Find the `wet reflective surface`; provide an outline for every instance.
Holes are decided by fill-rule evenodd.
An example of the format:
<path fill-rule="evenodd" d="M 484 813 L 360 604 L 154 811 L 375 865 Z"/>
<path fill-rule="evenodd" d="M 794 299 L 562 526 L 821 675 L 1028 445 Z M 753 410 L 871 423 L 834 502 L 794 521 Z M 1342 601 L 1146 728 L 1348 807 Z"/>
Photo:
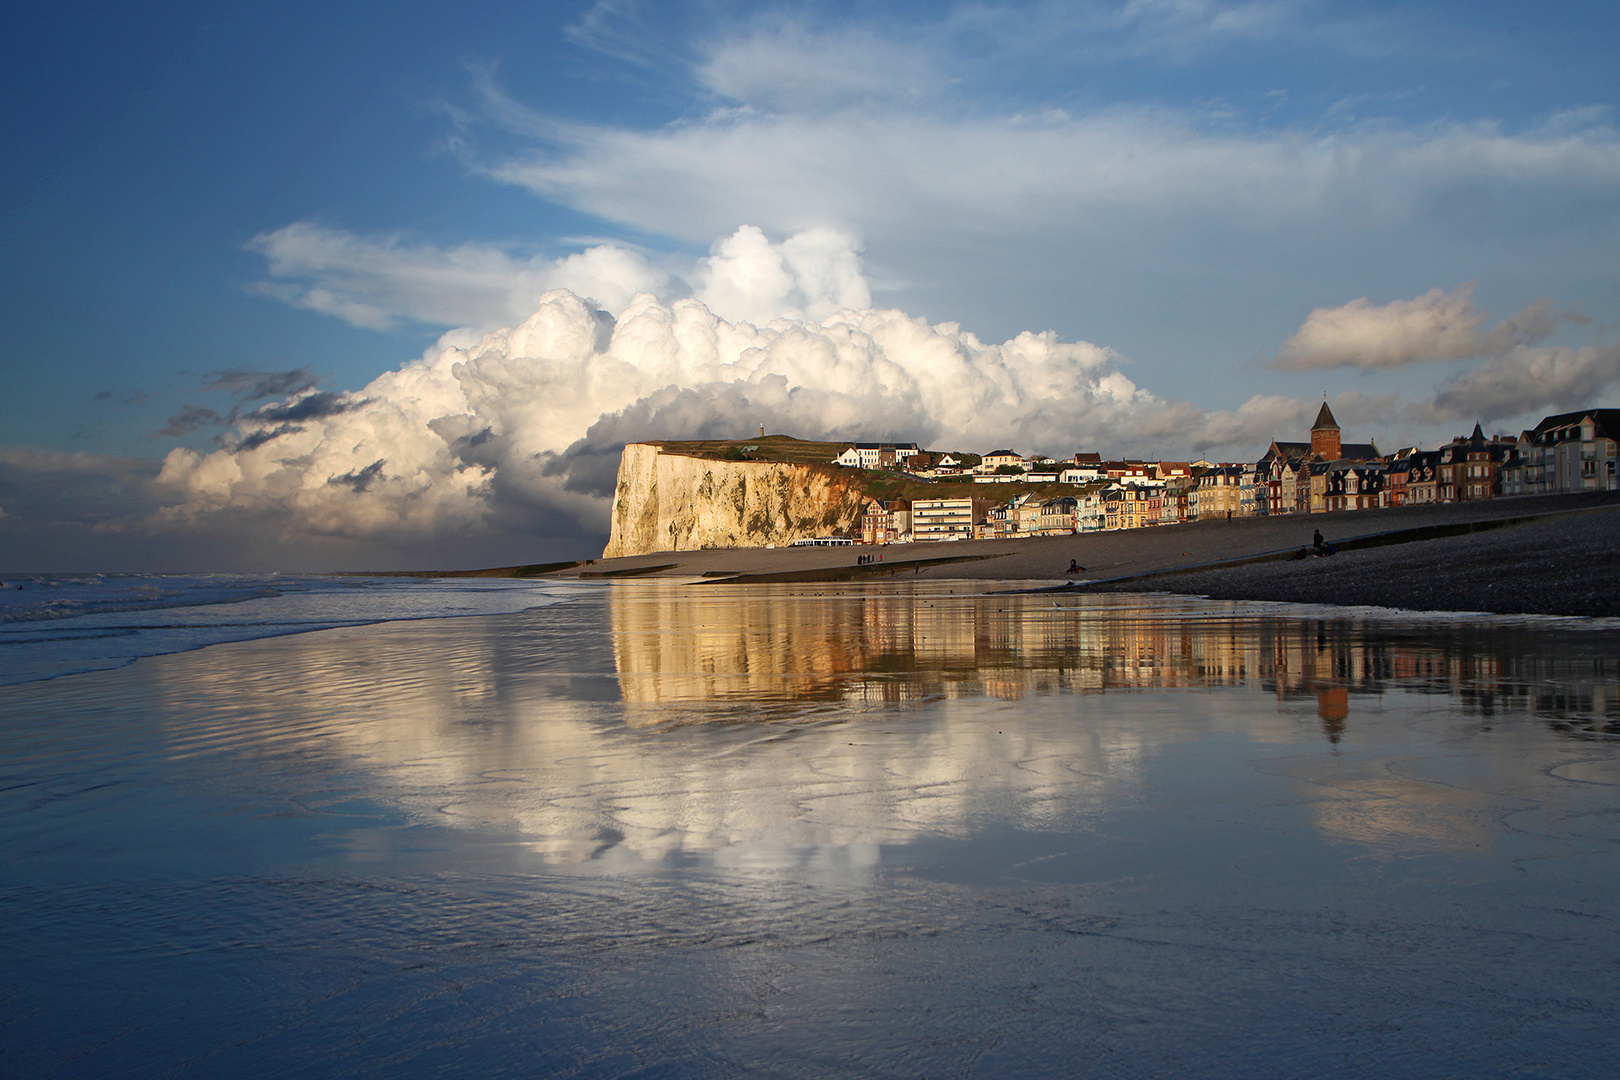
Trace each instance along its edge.
<path fill-rule="evenodd" d="M 0 947 L 5 950 L 0 1075 L 228 1075 L 887 1076 L 1610 1076 L 1619 1046 L 1620 934 L 1613 903 L 1620 872 L 1620 633 L 1581 620 L 1404 620 L 1308 609 L 1132 597 L 968 596 L 937 585 L 879 591 L 635 584 L 522 613 L 330 630 L 143 660 L 128 669 L 0 689 Z"/>

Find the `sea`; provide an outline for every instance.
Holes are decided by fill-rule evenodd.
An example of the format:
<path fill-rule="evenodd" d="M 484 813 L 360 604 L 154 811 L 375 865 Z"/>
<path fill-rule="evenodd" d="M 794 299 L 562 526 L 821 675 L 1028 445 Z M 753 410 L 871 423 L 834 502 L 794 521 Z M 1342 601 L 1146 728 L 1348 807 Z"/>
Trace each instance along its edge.
<path fill-rule="evenodd" d="M 1016 583 L 900 582 L 864 586 L 359 577 L 0 574 L 0 1077 L 1612 1077 L 1620 1047 L 1620 622 L 1211 601 L 1183 596 L 1007 592 Z"/>

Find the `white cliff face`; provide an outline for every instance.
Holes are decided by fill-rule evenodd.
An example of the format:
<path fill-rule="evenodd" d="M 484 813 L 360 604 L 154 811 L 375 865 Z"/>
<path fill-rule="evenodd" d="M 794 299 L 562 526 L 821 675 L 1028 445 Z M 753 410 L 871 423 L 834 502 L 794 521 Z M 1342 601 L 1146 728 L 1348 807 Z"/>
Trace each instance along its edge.
<path fill-rule="evenodd" d="M 857 528 L 864 497 L 856 479 L 841 475 L 837 467 L 787 463 L 710 460 L 663 453 L 657 444 L 628 444 L 623 452 L 613 501 L 610 539 L 603 558 L 706 547 L 758 547 Z"/>

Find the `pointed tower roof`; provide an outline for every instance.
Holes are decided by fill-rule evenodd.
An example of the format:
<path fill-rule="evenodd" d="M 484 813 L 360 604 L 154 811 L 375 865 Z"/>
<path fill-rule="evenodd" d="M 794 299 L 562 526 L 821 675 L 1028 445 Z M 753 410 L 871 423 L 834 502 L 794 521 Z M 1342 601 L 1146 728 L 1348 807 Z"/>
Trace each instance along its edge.
<path fill-rule="evenodd" d="M 1476 421 L 1476 425 L 1470 437 L 1470 442 L 1485 442 L 1485 437 L 1480 423 Z"/>
<path fill-rule="evenodd" d="M 1328 404 L 1324 401 L 1311 430 L 1330 428 L 1338 430 L 1339 426 L 1329 408 Z"/>

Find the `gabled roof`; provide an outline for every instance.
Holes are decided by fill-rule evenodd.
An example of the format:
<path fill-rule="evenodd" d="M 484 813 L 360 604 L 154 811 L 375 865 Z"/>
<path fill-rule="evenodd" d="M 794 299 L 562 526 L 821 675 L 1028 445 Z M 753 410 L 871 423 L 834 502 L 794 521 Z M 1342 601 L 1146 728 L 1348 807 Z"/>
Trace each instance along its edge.
<path fill-rule="evenodd" d="M 1324 401 L 1312 427 L 1312 431 L 1329 428 L 1336 430 L 1340 429 L 1327 403 Z"/>
<path fill-rule="evenodd" d="M 1301 458 L 1308 457 L 1311 453 L 1311 447 L 1309 443 L 1297 442 L 1286 442 L 1274 440 L 1261 461 L 1279 457 L 1286 458 Z"/>
<path fill-rule="evenodd" d="M 1545 417 L 1530 434 L 1538 437 L 1548 430 L 1572 426 L 1578 424 L 1588 416 L 1594 420 L 1597 429 L 1596 435 L 1609 438 L 1620 438 L 1620 409 L 1590 409 Z"/>

